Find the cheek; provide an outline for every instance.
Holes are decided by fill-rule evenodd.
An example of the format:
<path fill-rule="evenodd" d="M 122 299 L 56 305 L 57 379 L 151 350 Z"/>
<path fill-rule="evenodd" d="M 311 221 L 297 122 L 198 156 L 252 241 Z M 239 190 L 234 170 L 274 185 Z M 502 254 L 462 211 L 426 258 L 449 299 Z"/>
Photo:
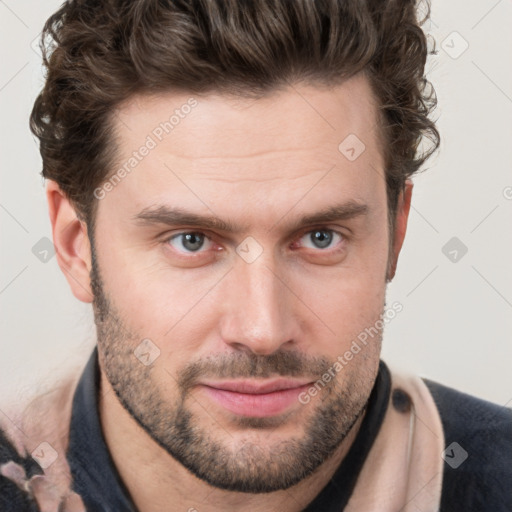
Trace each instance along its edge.
<path fill-rule="evenodd" d="M 339 339 L 346 339 L 357 334 L 361 330 L 373 324 L 382 312 L 385 298 L 385 281 L 368 279 L 368 276 L 363 276 L 359 279 L 342 274 L 339 278 L 332 277 L 326 282 L 314 281 L 304 288 L 305 303 L 319 316 L 318 324 L 321 320 L 334 332 L 333 336 Z"/>
<path fill-rule="evenodd" d="M 297 274 L 295 281 L 300 291 L 299 295 L 315 315 L 305 310 L 303 314 L 310 318 L 304 325 L 308 325 L 309 336 L 315 341 L 310 350 L 322 352 L 330 359 L 334 359 L 339 355 L 350 349 L 353 340 L 357 339 L 360 334 L 366 332 L 375 326 L 383 311 L 386 290 L 385 275 L 387 259 L 387 242 L 383 238 L 380 242 L 380 251 L 368 251 L 368 257 L 360 250 L 356 263 L 333 269 L 317 269 L 305 276 Z M 378 350 L 380 334 L 368 337 L 368 342 L 375 341 L 371 346 Z M 370 352 L 366 350 L 366 356 L 370 356 Z M 386 257 L 380 257 L 382 252 Z"/>
<path fill-rule="evenodd" d="M 105 289 L 127 326 L 140 337 L 151 339 L 163 349 L 165 344 L 179 345 L 181 340 L 186 339 L 188 347 L 192 349 L 197 345 L 208 321 L 215 314 L 219 301 L 213 301 L 215 294 L 211 292 L 225 271 L 216 269 L 208 271 L 173 269 L 162 259 L 151 257 L 145 258 L 142 251 L 126 251 L 124 259 L 107 258 L 103 267 Z"/>

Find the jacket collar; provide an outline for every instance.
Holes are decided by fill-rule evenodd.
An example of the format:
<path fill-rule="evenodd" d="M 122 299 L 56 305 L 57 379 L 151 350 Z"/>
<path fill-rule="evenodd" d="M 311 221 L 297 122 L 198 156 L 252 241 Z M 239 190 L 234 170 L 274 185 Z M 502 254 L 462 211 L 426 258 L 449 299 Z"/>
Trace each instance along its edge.
<path fill-rule="evenodd" d="M 78 383 L 73 399 L 68 452 L 67 456 L 73 478 L 73 490 L 81 496 L 88 510 L 115 511 L 137 511 L 118 474 L 109 452 L 102 432 L 99 415 L 98 398 L 100 386 L 100 372 L 98 361 L 97 347 L 95 347 Z"/>

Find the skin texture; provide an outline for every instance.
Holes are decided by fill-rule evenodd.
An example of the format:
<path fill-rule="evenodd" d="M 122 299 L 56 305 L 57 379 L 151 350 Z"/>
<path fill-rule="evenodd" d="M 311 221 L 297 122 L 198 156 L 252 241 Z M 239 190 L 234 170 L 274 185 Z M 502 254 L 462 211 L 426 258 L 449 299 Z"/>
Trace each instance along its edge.
<path fill-rule="evenodd" d="M 316 381 L 344 354 L 361 332 L 375 324 L 384 311 L 386 282 L 393 277 L 406 229 L 413 183 L 408 183 L 398 205 L 395 234 L 388 231 L 385 181 L 375 102 L 366 80 L 362 74 L 332 88 L 298 84 L 255 100 L 215 95 L 193 96 L 198 104 L 99 202 L 92 250 L 86 227 L 55 183 L 49 181 L 47 192 L 58 260 L 77 299 L 94 304 L 101 372 L 100 416 L 107 444 L 122 478 L 140 511 L 161 510 L 171 502 L 175 509 L 220 510 L 300 510 L 316 496 L 335 471 L 357 433 L 378 368 L 382 336 L 375 336 L 307 405 L 295 401 L 284 413 L 265 418 L 236 415 L 215 402 L 200 384 L 204 379 L 243 378 L 261 382 L 280 375 Z M 119 169 L 163 121 L 192 97 L 182 91 L 154 96 L 136 96 L 119 108 L 113 120 L 119 147 Z M 135 219 L 139 213 L 163 206 L 178 208 L 235 224 L 235 232 L 180 223 L 176 225 L 152 224 Z M 300 218 L 346 202 L 366 205 L 366 212 L 351 218 L 296 225 Z M 352 162 L 337 147 L 349 134 L 356 134 L 366 149 Z M 142 340 L 152 356 L 158 355 L 147 367 L 135 355 Z M 184 239 L 173 235 L 199 232 L 206 237 Z M 236 249 L 247 248 L 254 261 L 248 263 Z"/>

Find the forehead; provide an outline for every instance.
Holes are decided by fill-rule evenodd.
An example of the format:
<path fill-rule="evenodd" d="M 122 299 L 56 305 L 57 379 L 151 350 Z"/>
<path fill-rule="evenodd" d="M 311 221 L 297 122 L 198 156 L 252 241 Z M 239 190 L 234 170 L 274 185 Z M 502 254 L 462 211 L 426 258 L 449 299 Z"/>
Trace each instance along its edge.
<path fill-rule="evenodd" d="M 119 156 L 112 173 L 125 169 L 108 196 L 108 202 L 117 208 L 142 209 L 155 204 L 194 205 L 201 210 L 205 207 L 227 208 L 226 197 L 230 206 L 241 208 L 247 201 L 284 203 L 296 201 L 306 190 L 313 202 L 355 198 L 363 200 L 382 193 L 383 181 L 382 155 L 376 103 L 365 76 L 359 75 L 339 85 L 331 87 L 295 84 L 257 99 L 242 98 L 217 94 L 195 95 L 184 92 L 171 92 L 155 95 L 135 96 L 119 108 L 113 117 Z"/>
<path fill-rule="evenodd" d="M 285 88 L 270 92 L 258 99 L 219 94 L 197 95 L 181 91 L 149 95 L 135 95 L 117 109 L 114 118 L 114 125 L 120 141 L 132 147 L 140 143 L 140 135 L 151 134 L 159 142 L 173 143 L 167 136 L 172 134 L 175 143 L 174 151 L 176 155 L 203 156 L 221 151 L 227 156 L 245 155 L 249 150 L 260 151 L 280 150 L 285 142 L 291 142 L 316 144 L 327 137 L 335 142 L 349 131 L 363 138 L 368 137 L 368 130 L 373 131 L 377 122 L 376 102 L 368 81 L 362 73 L 336 86 L 291 84 Z M 219 142 L 227 142 L 226 138 L 233 144 L 219 147 Z M 191 133 L 196 138 L 193 142 L 190 137 Z"/>

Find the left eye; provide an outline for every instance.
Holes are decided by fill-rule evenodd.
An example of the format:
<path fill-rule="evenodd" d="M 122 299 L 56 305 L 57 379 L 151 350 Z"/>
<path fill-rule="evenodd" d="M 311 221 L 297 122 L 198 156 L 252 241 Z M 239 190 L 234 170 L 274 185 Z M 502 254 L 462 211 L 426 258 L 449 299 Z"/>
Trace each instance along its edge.
<path fill-rule="evenodd" d="M 181 252 L 198 252 L 205 244 L 205 242 L 209 244 L 209 239 L 203 233 L 191 232 L 186 232 L 184 233 L 180 233 L 170 238 L 168 242 L 176 249 Z"/>
<path fill-rule="evenodd" d="M 338 233 L 332 230 L 326 229 L 316 229 L 305 234 L 301 239 L 312 244 L 309 248 L 318 249 L 325 249 L 330 247 L 336 239 L 336 237 L 341 241 L 343 237 Z M 308 247 L 303 241 L 301 245 Z"/>

